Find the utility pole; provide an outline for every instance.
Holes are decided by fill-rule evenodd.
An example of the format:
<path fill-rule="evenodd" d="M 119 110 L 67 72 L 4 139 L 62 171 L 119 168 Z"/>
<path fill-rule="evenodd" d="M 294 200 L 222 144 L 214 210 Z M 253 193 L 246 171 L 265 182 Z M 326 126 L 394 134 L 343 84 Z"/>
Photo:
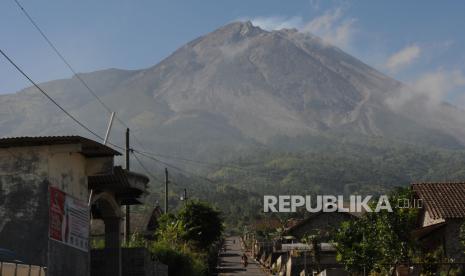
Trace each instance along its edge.
<path fill-rule="evenodd" d="M 165 168 L 165 199 L 164 203 L 165 214 L 169 213 L 168 212 L 168 186 L 169 182 L 168 175 L 168 170 L 169 169 Z"/>
<path fill-rule="evenodd" d="M 184 188 L 183 194 L 180 199 L 182 201 L 184 201 L 185 206 L 187 203 L 188 198 L 187 195 L 187 190 L 188 189 Z"/>
<path fill-rule="evenodd" d="M 130 135 L 130 131 L 128 127 L 126 130 L 126 137 L 125 162 L 125 168 L 128 173 L 130 169 Z M 128 244 L 130 240 L 130 206 L 126 204 L 125 208 L 126 212 L 125 213 L 125 238 L 126 244 Z"/>

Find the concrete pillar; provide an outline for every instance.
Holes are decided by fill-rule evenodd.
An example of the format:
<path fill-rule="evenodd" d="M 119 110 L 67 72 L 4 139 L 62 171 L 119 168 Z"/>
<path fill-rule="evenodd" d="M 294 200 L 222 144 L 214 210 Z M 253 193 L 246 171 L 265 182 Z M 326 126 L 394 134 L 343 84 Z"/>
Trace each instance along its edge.
<path fill-rule="evenodd" d="M 119 217 L 113 217 L 104 219 L 105 227 L 105 240 L 106 264 L 106 276 L 121 276 L 121 240 L 121 221 Z"/>

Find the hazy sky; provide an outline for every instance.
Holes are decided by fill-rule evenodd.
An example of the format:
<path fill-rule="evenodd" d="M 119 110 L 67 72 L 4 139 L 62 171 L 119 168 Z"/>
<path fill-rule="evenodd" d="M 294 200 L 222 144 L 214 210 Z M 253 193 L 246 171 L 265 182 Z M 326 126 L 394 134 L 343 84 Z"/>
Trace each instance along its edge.
<path fill-rule="evenodd" d="M 79 73 L 108 68 L 139 69 L 154 65 L 185 43 L 230 22 L 238 20 L 249 20 L 265 29 L 296 28 L 304 32 L 314 33 L 381 71 L 414 86 L 435 88 L 436 92 L 450 100 L 465 103 L 465 50 L 465 1 L 342 1 L 294 0 L 288 1 L 266 0 L 230 0 L 187 0 L 183 1 L 127 0 L 43 0 L 19 0 Z M 0 48 L 12 57 L 34 80 L 41 81 L 70 77 L 71 73 L 56 56 L 18 8 L 13 0 L 1 0 L 0 5 Z M 29 85 L 4 59 L 0 57 L 0 93 L 14 92 Z"/>

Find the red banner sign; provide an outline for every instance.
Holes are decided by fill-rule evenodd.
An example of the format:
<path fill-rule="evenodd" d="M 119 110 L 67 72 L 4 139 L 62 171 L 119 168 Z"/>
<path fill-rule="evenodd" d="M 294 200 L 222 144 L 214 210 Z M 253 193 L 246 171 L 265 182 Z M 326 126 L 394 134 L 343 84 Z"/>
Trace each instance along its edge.
<path fill-rule="evenodd" d="M 68 195 L 62 191 L 54 187 L 50 187 L 49 232 L 50 238 L 81 250 L 88 251 L 89 229 L 89 209 L 86 203 L 83 201 L 78 200 Z"/>

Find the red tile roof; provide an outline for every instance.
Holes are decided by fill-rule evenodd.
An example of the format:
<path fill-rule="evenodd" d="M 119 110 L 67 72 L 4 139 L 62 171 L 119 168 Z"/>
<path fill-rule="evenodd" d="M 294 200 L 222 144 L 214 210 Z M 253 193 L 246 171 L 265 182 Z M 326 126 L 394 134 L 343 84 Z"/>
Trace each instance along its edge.
<path fill-rule="evenodd" d="M 456 183 L 420 183 L 412 184 L 412 189 L 419 198 L 423 200 L 423 203 L 433 219 L 445 218 L 465 218 L 465 182 L 458 182 Z"/>
<path fill-rule="evenodd" d="M 300 220 L 296 223 L 285 229 L 284 233 L 287 234 L 291 233 L 295 230 L 303 226 L 305 226 L 306 223 L 310 222 L 317 217 L 321 215 L 326 215 L 326 216 L 330 215 L 334 215 L 345 216 L 348 220 L 351 219 L 355 219 L 359 217 L 358 213 L 344 212 L 331 212 L 327 213 L 322 211 L 314 213 L 311 213 L 311 215 L 304 219 Z"/>

